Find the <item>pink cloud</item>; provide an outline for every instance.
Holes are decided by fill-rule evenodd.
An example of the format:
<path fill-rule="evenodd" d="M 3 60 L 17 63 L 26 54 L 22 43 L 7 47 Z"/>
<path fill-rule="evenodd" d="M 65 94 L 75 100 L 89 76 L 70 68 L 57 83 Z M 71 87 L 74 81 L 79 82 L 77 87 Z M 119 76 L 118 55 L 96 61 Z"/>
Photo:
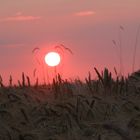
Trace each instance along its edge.
<path fill-rule="evenodd" d="M 75 13 L 76 16 L 91 16 L 95 14 L 95 12 L 93 11 L 83 11 Z"/>
<path fill-rule="evenodd" d="M 0 43 L 0 47 L 7 48 L 17 48 L 25 46 L 24 44 L 7 44 L 1 45 Z"/>
<path fill-rule="evenodd" d="M 1 19 L 0 20 L 1 21 L 26 21 L 37 20 L 41 18 L 42 17 L 36 16 L 31 16 L 27 15 L 27 16 L 20 14 L 22 13 L 18 13 L 14 16 L 8 17 Z"/>

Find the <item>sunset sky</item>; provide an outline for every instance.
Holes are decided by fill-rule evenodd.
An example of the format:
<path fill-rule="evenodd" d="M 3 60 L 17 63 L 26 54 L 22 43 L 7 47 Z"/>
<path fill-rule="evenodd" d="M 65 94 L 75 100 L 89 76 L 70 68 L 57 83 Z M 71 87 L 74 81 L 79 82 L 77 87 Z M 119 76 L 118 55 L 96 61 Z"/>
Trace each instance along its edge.
<path fill-rule="evenodd" d="M 58 44 L 63 44 L 74 52 L 73 56 L 69 52 L 65 52 L 65 59 L 61 65 L 57 69 L 65 78 L 73 78 L 78 77 L 82 78 L 87 75 L 89 71 L 93 72 L 95 67 L 100 70 L 107 66 L 112 72 L 115 66 L 119 72 L 119 57 L 118 55 L 119 47 L 113 44 L 112 40 L 115 40 L 118 45 L 119 41 L 119 33 L 121 34 L 123 63 L 123 71 L 125 74 L 132 71 L 132 61 L 134 46 L 139 25 L 140 25 L 140 0 L 4 0 L 0 0 L 0 73 L 6 82 L 8 81 L 9 75 L 13 75 L 14 81 L 21 78 L 21 73 L 24 72 L 33 79 L 33 73 L 34 69 L 37 69 L 37 75 L 41 82 L 42 78 L 42 67 L 36 62 L 37 57 L 43 57 L 43 54 Z M 140 34 L 138 38 L 135 70 L 140 69 Z M 36 54 L 32 54 L 32 50 L 36 47 L 41 48 Z M 48 74 L 52 74 L 52 69 L 48 68 Z M 119 27 L 123 27 L 123 30 Z"/>

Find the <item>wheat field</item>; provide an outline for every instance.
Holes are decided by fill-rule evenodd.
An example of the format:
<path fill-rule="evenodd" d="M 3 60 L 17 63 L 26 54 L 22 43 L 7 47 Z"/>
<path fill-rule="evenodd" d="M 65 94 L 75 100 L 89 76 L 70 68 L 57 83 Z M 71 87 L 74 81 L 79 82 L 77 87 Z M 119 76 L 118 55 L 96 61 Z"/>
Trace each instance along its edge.
<path fill-rule="evenodd" d="M 53 79 L 53 83 L 49 85 L 39 85 L 37 82 L 34 86 L 30 84 L 30 78 L 25 76 L 23 72 L 22 76 L 22 81 L 19 81 L 19 85 L 12 85 L 12 77 L 10 77 L 9 86 L 5 86 L 3 83 L 2 77 L 0 77 L 0 140 L 69 140 L 140 140 L 140 71 L 134 73 L 127 77 L 117 76 L 114 80 L 110 71 L 106 68 L 100 73 L 95 67 L 94 69 L 99 79 L 94 80 L 89 72 L 89 74 L 85 81 L 80 81 L 78 78 L 73 81 L 63 80 L 59 74 Z"/>

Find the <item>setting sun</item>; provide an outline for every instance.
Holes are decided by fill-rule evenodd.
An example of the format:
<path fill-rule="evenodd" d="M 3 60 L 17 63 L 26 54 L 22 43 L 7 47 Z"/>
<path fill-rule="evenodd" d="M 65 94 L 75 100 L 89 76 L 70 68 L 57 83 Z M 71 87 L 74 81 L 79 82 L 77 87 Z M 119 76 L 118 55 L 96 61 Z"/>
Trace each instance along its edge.
<path fill-rule="evenodd" d="M 56 52 L 49 52 L 49 53 L 45 55 L 45 61 L 47 65 L 53 67 L 59 65 L 61 59 L 59 54 Z"/>

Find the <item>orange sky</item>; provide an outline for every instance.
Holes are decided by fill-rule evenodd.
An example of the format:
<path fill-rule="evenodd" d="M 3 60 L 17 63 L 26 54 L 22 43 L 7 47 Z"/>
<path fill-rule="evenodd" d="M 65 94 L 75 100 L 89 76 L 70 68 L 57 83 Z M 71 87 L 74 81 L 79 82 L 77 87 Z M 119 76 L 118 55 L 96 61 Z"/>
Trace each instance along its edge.
<path fill-rule="evenodd" d="M 100 70 L 107 66 L 112 71 L 115 66 L 119 70 L 119 58 L 117 52 L 118 48 L 113 45 L 112 40 L 119 41 L 118 33 L 121 32 L 123 61 L 124 65 L 124 73 L 131 72 L 132 70 L 132 59 L 137 30 L 140 23 L 140 1 L 138 0 L 75 0 L 30 0 L 5 0 L 0 3 L 0 73 L 4 78 L 4 82 L 8 81 L 9 74 L 12 74 L 15 82 L 21 78 L 22 70 L 34 80 L 33 76 L 33 71 L 35 68 L 38 70 L 37 74 L 42 82 L 42 75 L 41 77 L 42 70 L 36 61 L 34 56 L 32 54 L 32 49 L 38 46 L 40 49 L 39 55 L 41 55 L 43 51 L 49 50 L 58 44 L 63 44 L 71 49 L 74 53 L 74 55 L 70 55 L 69 53 L 65 53 L 65 60 L 58 70 L 65 77 L 69 77 L 74 78 L 78 76 L 82 78 L 87 75 L 88 71 L 93 72 L 93 68 L 96 67 Z M 140 69 L 140 36 L 138 36 L 137 52 L 135 69 Z M 119 29 L 120 24 L 124 27 L 123 31 Z M 49 68 L 49 74 L 52 75 L 52 70 Z"/>

